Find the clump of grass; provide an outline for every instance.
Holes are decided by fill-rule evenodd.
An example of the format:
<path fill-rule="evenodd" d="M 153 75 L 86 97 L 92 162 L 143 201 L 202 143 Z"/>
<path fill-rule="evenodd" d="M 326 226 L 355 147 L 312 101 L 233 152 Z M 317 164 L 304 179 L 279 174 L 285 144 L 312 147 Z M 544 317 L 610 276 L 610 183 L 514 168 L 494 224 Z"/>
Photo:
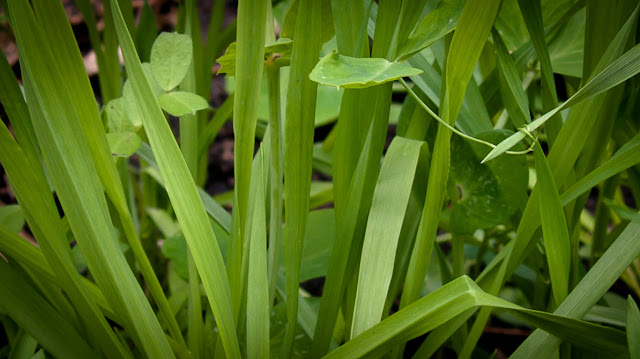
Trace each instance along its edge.
<path fill-rule="evenodd" d="M 638 2 L 530 1 L 286 1 L 240 0 L 237 21 L 223 30 L 224 2 L 215 1 L 204 42 L 196 0 L 181 2 L 176 32 L 158 34 L 153 11 L 146 2 L 137 25 L 129 1 L 105 1 L 104 27 L 99 31 L 89 0 L 78 1 L 98 60 L 101 104 L 97 103 L 61 2 L 8 0 L 0 2 L 20 51 L 21 88 L 4 56 L 0 60 L 0 97 L 9 121 L 0 125 L 0 159 L 18 203 L 0 207 L 0 318 L 7 341 L 0 352 L 9 357 L 115 358 L 409 357 L 426 358 L 453 350 L 461 359 L 491 355 L 478 345 L 491 320 L 532 331 L 511 355 L 516 358 L 561 356 L 637 357 L 640 316 L 634 297 L 640 295 L 639 147 L 635 75 L 640 71 L 640 49 L 636 44 Z M 234 122 L 234 190 L 214 197 L 202 190 L 208 175 L 208 148 L 225 122 Z M 217 109 L 209 105 L 212 66 L 217 57 L 231 96 Z M 324 277 L 321 296 L 312 296 L 300 283 Z M 313 138 L 320 126 L 331 129 L 322 141 Z M 36 246 L 20 237 L 26 223 Z M 175 118 L 179 129 L 177 138 L 170 127 Z M 414 338 L 418 348 L 404 347 Z"/>

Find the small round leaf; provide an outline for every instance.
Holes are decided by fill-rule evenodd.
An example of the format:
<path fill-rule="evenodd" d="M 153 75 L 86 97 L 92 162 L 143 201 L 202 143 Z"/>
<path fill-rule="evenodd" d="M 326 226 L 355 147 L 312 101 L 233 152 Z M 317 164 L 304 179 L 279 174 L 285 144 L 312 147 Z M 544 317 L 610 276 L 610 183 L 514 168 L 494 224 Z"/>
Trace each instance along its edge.
<path fill-rule="evenodd" d="M 192 41 L 188 35 L 164 32 L 159 35 L 154 44 L 151 51 L 151 63 L 153 75 L 160 86 L 167 92 L 176 87 L 184 79 L 192 60 Z"/>

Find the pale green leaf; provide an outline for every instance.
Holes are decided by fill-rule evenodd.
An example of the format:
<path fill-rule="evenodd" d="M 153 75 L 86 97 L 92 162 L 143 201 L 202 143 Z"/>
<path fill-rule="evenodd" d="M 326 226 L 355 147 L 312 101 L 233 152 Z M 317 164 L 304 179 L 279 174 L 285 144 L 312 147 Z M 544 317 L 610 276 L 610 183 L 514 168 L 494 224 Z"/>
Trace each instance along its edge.
<path fill-rule="evenodd" d="M 169 33 L 163 32 L 157 38 L 152 48 L 150 57 L 151 67 L 154 77 L 161 88 L 168 92 L 174 88 L 183 80 L 192 61 L 192 43 L 191 38 L 187 35 L 175 33 Z"/>
<path fill-rule="evenodd" d="M 172 92 L 163 94 L 158 97 L 158 101 L 161 107 L 167 112 L 174 116 L 178 117 L 190 114 L 194 114 L 198 111 L 207 108 L 209 105 L 207 100 L 196 94 L 190 92 L 180 91 L 172 91 Z"/>
<path fill-rule="evenodd" d="M 138 135 L 134 133 L 130 132 L 118 132 L 114 133 L 107 133 L 107 141 L 112 154 L 119 157 L 129 157 L 136 152 L 141 145 L 142 141 Z"/>
<path fill-rule="evenodd" d="M 365 88 L 396 80 L 402 77 L 414 76 L 422 73 L 422 70 L 417 69 L 395 62 L 391 62 L 382 58 L 357 58 L 341 55 L 335 52 L 326 56 L 319 61 L 309 76 L 314 81 L 324 85 L 346 88 Z"/>

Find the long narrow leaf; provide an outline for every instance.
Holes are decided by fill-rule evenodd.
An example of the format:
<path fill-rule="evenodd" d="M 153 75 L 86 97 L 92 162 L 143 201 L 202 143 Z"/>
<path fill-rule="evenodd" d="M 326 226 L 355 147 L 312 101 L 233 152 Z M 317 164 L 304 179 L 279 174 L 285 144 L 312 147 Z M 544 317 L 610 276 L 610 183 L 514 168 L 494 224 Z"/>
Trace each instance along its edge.
<path fill-rule="evenodd" d="M 170 199 L 188 244 L 191 250 L 219 327 L 225 351 L 228 357 L 238 358 L 240 354 L 230 300 L 230 291 L 222 256 L 215 240 L 215 235 L 211 227 L 194 182 L 168 125 L 143 71 L 117 2 L 113 1 L 114 21 L 127 68 L 139 108 L 145 113 L 143 120 L 145 129 L 155 156 Z"/>

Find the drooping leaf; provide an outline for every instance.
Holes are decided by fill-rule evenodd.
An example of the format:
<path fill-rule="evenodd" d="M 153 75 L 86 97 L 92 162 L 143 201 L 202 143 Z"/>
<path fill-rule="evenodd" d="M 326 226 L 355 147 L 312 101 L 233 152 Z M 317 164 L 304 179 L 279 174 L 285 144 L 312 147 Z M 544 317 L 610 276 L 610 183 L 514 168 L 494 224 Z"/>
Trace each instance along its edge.
<path fill-rule="evenodd" d="M 170 114 L 178 117 L 190 114 L 194 114 L 198 111 L 207 108 L 209 105 L 207 100 L 196 94 L 190 92 L 180 91 L 172 91 L 172 92 L 163 94 L 158 97 L 158 101 L 161 107 Z"/>
<path fill-rule="evenodd" d="M 311 73 L 309 77 L 314 81 L 324 85 L 346 88 L 365 88 L 396 80 L 402 77 L 414 76 L 422 73 L 422 70 L 417 69 L 395 62 L 391 62 L 382 58 L 357 58 L 341 55 L 335 52 L 321 59 Z"/>
<path fill-rule="evenodd" d="M 189 36 L 183 34 L 163 32 L 158 36 L 151 50 L 150 61 L 153 74 L 158 84 L 166 91 L 170 91 L 178 85 L 186 75 L 189 66 L 192 60 L 192 42 Z"/>

